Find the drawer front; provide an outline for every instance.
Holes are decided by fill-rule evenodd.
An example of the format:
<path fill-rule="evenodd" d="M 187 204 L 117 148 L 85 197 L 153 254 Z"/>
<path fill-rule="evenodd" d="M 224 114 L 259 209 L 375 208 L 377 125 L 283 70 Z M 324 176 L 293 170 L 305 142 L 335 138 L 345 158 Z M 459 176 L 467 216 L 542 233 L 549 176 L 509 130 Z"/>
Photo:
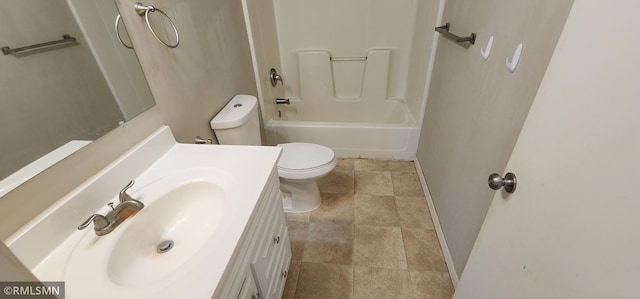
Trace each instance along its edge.
<path fill-rule="evenodd" d="M 223 288 L 217 290 L 212 298 L 235 298 L 250 299 L 257 298 L 281 298 L 285 283 L 288 269 L 291 258 L 291 252 L 286 221 L 282 205 L 282 198 L 277 173 L 274 168 L 271 181 L 256 206 L 243 235 L 241 240 L 237 245 L 234 256 L 228 265 L 223 278 L 218 286 Z"/>
<path fill-rule="evenodd" d="M 260 239 L 264 238 L 264 227 L 266 222 L 271 218 L 272 212 L 271 207 L 281 202 L 281 193 L 279 189 L 279 179 L 275 169 L 269 182 L 266 187 L 264 192 L 256 206 L 241 238 L 237 245 L 233 256 L 226 268 L 223 277 L 219 282 L 218 286 L 212 298 L 221 299 L 235 298 L 243 284 L 244 278 L 244 272 L 249 268 L 249 264 L 253 262 L 255 258 L 257 248 L 265 243 Z"/>
<path fill-rule="evenodd" d="M 286 221 L 285 223 L 281 202 L 278 201 L 273 207 L 271 217 L 265 227 L 265 231 L 261 239 L 261 244 L 257 249 L 257 254 L 252 265 L 252 269 L 254 269 L 259 288 L 263 294 L 267 294 L 273 281 L 279 275 L 281 267 L 279 261 L 279 257 L 283 251 L 290 250 L 287 232 Z"/>
<path fill-rule="evenodd" d="M 253 276 L 253 275 L 248 267 L 244 274 L 244 279 L 241 287 L 237 295 L 236 299 L 256 299 L 262 297 L 258 290 L 258 288 Z"/>
<path fill-rule="evenodd" d="M 281 298 L 288 275 L 291 258 L 291 252 L 289 244 L 288 234 L 285 234 L 285 243 L 282 247 L 276 259 L 276 267 L 274 267 L 274 277 L 271 281 L 271 284 L 268 292 L 267 298 Z"/>

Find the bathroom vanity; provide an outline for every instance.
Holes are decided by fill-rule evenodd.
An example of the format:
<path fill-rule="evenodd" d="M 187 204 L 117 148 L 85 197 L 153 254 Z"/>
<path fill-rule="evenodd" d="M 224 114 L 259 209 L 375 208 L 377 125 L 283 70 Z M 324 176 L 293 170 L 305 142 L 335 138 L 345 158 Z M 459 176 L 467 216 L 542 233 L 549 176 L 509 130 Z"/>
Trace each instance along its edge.
<path fill-rule="evenodd" d="M 281 298 L 291 257 L 287 227 L 283 210 L 276 165 L 282 149 L 275 147 L 177 144 L 168 127 L 163 127 L 53 205 L 8 239 L 6 243 L 24 264 L 42 281 L 65 281 L 65 298 Z M 86 230 L 77 230 L 78 225 L 94 213 L 105 215 L 112 209 L 107 203 L 118 205 L 118 192 L 132 178 L 137 182 L 127 191 L 131 197 L 143 203 L 145 207 L 104 236 L 97 236 L 91 225 Z"/>
<path fill-rule="evenodd" d="M 263 196 L 258 203 L 253 216 L 243 237 L 236 248 L 236 252 L 225 272 L 224 276 L 213 297 L 218 298 L 281 298 L 285 283 L 291 258 L 291 253 L 287 227 L 283 211 L 277 173 L 271 177 L 270 182 Z"/>

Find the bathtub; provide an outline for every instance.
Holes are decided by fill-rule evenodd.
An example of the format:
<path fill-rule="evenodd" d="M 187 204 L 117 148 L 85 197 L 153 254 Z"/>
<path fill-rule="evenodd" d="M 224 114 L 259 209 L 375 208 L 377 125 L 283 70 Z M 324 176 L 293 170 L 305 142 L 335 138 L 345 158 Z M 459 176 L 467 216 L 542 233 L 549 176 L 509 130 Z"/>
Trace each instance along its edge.
<path fill-rule="evenodd" d="M 326 103 L 301 102 L 291 99 L 291 105 L 278 105 L 273 116 L 265 122 L 265 131 L 268 144 L 272 145 L 280 143 L 295 142 L 307 142 L 319 144 L 332 148 L 338 158 L 371 158 L 405 160 L 413 160 L 417 147 L 419 131 L 404 100 L 389 100 L 376 103 L 368 103 L 360 101 L 330 101 Z"/>

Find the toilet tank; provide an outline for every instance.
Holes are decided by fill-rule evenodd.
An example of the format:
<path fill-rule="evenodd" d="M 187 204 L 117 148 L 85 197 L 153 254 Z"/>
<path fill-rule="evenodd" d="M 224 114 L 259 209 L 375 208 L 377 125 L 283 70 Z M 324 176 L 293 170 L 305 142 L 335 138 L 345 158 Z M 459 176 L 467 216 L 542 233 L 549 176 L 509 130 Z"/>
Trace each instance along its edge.
<path fill-rule="evenodd" d="M 261 139 L 257 99 L 255 96 L 247 95 L 235 95 L 219 113 L 211 120 L 210 124 L 220 144 L 233 145 L 262 145 Z"/>

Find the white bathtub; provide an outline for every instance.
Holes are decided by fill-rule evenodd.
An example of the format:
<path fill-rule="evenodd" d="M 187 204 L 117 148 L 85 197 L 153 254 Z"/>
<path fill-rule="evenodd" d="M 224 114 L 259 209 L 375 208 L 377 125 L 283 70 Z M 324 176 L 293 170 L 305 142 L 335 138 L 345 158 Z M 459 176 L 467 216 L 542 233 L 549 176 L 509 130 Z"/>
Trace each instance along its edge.
<path fill-rule="evenodd" d="M 307 103 L 297 102 L 292 100 L 291 105 L 279 105 L 274 117 L 268 120 L 265 125 L 267 144 L 274 144 L 290 142 L 307 142 L 319 144 L 332 148 L 338 157 L 395 159 L 400 160 L 413 160 L 416 150 L 419 131 L 403 100 L 386 101 L 379 103 L 366 103 L 359 101 L 332 101 L 327 104 Z"/>

